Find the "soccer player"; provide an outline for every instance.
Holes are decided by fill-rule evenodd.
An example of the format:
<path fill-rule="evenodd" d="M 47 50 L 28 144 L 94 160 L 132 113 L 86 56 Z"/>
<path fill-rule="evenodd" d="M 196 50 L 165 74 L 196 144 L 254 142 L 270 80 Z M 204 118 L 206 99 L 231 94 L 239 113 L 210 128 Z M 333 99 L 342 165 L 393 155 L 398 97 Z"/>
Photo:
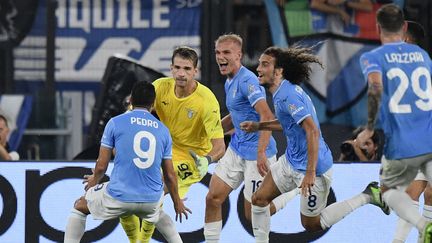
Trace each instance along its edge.
<path fill-rule="evenodd" d="M 301 221 L 304 228 L 308 231 L 314 232 L 327 229 L 357 208 L 366 204 L 370 203 L 382 208 L 385 213 L 389 214 L 388 208 L 380 201 L 380 192 L 376 182 L 370 183 L 363 192 L 348 200 L 332 204 L 326 207 L 331 184 L 333 159 L 331 152 L 324 140 L 321 133 L 318 119 L 312 101 L 299 85 L 303 82 L 309 81 L 310 70 L 309 63 L 321 64 L 310 48 L 293 47 L 285 49 L 274 47 L 268 47 L 260 57 L 257 70 L 260 84 L 266 87 L 273 94 L 273 98 L 277 120 L 267 121 L 246 121 L 239 124 L 244 131 L 251 132 L 259 130 L 283 130 L 287 140 L 287 147 L 284 155 L 279 158 L 278 163 L 273 164 L 257 191 L 252 196 L 252 222 L 254 235 L 257 243 L 269 242 L 270 220 L 270 210 L 269 203 L 278 196 L 299 187 L 302 195 L 300 200 L 301 210 Z"/>
<path fill-rule="evenodd" d="M 224 135 L 221 123 L 220 108 L 219 104 L 215 96 L 210 89 L 203 85 L 195 79 L 198 69 L 198 56 L 195 50 L 186 46 L 182 46 L 175 49 L 172 55 L 172 60 L 171 69 L 172 77 L 164 78 L 159 79 L 153 82 L 156 90 L 156 99 L 154 108 L 159 118 L 168 128 L 171 134 L 173 141 L 173 145 L 172 149 L 174 169 L 178 179 L 178 187 L 180 198 L 184 199 L 191 185 L 198 182 L 206 175 L 209 163 L 219 160 L 223 155 L 225 151 Z M 137 216 L 121 217 L 121 223 L 127 234 L 130 242 L 135 242 L 138 238 L 142 242 L 149 242 L 154 229 L 154 225 L 144 220 L 142 223 L 142 229 L 139 238 L 138 235 L 140 222 Z"/>
<path fill-rule="evenodd" d="M 154 86 L 150 83 L 142 82 L 137 82 L 132 89 L 131 100 L 133 110 L 110 119 L 105 128 L 101 142 L 98 158 L 92 175 L 85 175 L 85 195 L 76 201 L 69 217 L 65 232 L 64 243 L 80 242 L 85 230 L 86 216 L 91 213 L 95 219 L 105 220 L 128 215 L 135 214 L 151 222 L 161 225 L 160 231 L 169 242 L 182 242 L 180 237 L 170 217 L 164 213 L 161 207 L 164 195 L 163 190 L 164 184 L 162 180 L 161 169 L 162 168 L 164 180 L 172 198 L 176 215 L 182 222 L 182 213 L 186 218 L 191 211 L 185 207 L 178 194 L 177 181 L 171 160 L 172 142 L 168 129 L 149 112 L 154 102 L 155 96 Z M 115 148 L 114 166 L 109 182 L 98 184 L 104 175 L 106 171 L 113 152 Z"/>
<path fill-rule="evenodd" d="M 219 37 L 215 42 L 216 61 L 221 74 L 227 76 L 225 84 L 226 100 L 226 105 L 229 111 L 228 115 L 221 120 L 225 132 L 234 129 L 228 149 L 217 165 L 212 176 L 206 201 L 204 235 L 207 243 L 219 242 L 222 223 L 221 206 L 231 191 L 239 187 L 241 183 L 245 182 L 244 196 L 246 200 L 244 201 L 245 217 L 250 221 L 251 215 L 251 195 L 260 185 L 264 175 L 268 170 L 268 166 L 276 161 L 276 145 L 271 133 L 267 131 L 263 132 L 247 133 L 240 129 L 240 122 L 247 120 L 262 121 L 273 119 L 273 115 L 265 100 L 266 96 L 264 88 L 259 85 L 256 75 L 241 64 L 242 50 L 242 38 L 235 34 L 227 34 Z M 288 194 L 283 195 L 272 202 L 272 214 L 283 207 L 293 196 L 297 194 L 299 190 L 294 190 Z"/>
<path fill-rule="evenodd" d="M 411 182 L 406 191 L 413 201 L 413 203 L 418 209 L 420 196 L 424 191 L 424 198 L 423 215 L 428 221 L 432 221 L 432 189 L 427 180 L 426 176 L 420 171 L 419 171 L 413 182 Z M 407 30 L 405 34 L 405 42 L 418 45 L 421 40 L 425 37 L 425 33 L 423 27 L 419 23 L 412 21 L 407 21 Z M 399 218 L 395 232 L 393 243 L 401 243 L 405 241 L 410 231 L 411 231 L 412 225 L 400 218 Z"/>
<path fill-rule="evenodd" d="M 432 62 L 427 53 L 417 45 L 404 42 L 405 32 L 407 27 L 402 10 L 392 3 L 381 7 L 377 12 L 377 24 L 382 46 L 363 54 L 360 59 L 360 63 L 364 76 L 369 84 L 368 93 L 368 121 L 366 129 L 357 137 L 361 143 L 373 134 L 378 111 L 382 127 L 386 138 L 380 173 L 381 186 L 383 199 L 398 216 L 415 226 L 420 231 L 420 241 L 431 242 L 432 226 L 426 218 L 422 217 L 403 188 L 409 184 L 415 177 L 419 169 L 424 173 L 430 183 L 432 174 L 432 127 L 430 123 L 432 116 L 432 96 L 431 73 Z"/>

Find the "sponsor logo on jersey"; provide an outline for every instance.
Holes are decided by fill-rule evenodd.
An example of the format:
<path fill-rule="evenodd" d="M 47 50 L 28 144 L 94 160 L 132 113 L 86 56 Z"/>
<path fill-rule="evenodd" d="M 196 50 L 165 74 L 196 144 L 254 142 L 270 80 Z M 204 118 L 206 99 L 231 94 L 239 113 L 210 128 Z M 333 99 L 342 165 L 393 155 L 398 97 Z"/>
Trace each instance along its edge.
<path fill-rule="evenodd" d="M 289 106 L 288 104 L 289 110 L 291 114 L 291 115 L 295 115 L 296 114 L 305 108 L 303 106 L 299 107 L 298 107 L 294 104 L 289 104 Z"/>

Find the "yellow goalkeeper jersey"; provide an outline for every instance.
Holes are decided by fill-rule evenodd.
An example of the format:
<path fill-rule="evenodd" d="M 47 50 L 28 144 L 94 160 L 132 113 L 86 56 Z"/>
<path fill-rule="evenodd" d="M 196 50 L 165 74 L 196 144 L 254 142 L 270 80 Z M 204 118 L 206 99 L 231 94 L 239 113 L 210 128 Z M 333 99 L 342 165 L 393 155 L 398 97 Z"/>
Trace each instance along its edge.
<path fill-rule="evenodd" d="M 201 156 L 206 155 L 212 148 L 211 139 L 224 138 L 223 130 L 221 125 L 220 108 L 219 104 L 215 96 L 210 89 L 198 82 L 196 90 L 190 95 L 184 98 L 178 98 L 175 94 L 175 81 L 173 77 L 161 78 L 153 82 L 156 90 L 155 110 L 161 121 L 168 127 L 172 137 L 173 143 L 173 161 L 188 160 L 192 159 L 188 152 L 191 149 Z"/>

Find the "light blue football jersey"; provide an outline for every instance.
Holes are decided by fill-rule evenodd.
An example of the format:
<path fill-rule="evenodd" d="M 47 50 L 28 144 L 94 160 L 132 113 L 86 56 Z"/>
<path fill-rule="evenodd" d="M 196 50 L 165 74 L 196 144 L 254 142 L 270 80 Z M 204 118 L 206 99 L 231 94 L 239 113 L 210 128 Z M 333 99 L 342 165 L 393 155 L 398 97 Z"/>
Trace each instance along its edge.
<path fill-rule="evenodd" d="M 110 182 L 107 188 L 107 192 L 114 198 L 124 202 L 157 202 L 160 198 L 163 192 L 163 184 L 161 170 L 161 164 L 163 159 L 172 159 L 172 142 L 169 131 L 165 126 L 150 113 L 146 110 L 142 109 L 135 109 L 110 119 L 105 128 L 101 142 L 101 146 L 109 148 L 115 148 L 114 166 L 110 178 Z"/>
<path fill-rule="evenodd" d="M 305 173 L 306 171 L 308 161 L 306 132 L 301 126 L 301 122 L 308 117 L 312 117 L 314 122 L 320 131 L 319 140 L 318 158 L 316 170 L 316 175 L 321 175 L 331 168 L 333 164 L 333 158 L 330 150 L 328 146 L 325 142 L 322 136 L 319 123 L 314 106 L 310 98 L 303 90 L 300 86 L 293 84 L 284 79 L 273 95 L 276 116 L 282 127 L 287 140 L 287 147 L 285 153 L 287 160 L 295 170 Z"/>
<path fill-rule="evenodd" d="M 431 74 L 431 60 L 427 53 L 417 45 L 409 44 L 404 42 L 386 43 L 385 44 L 369 52 L 363 54 L 360 59 L 363 75 L 367 79 L 368 74 L 375 72 L 381 73 L 383 86 L 383 91 L 381 104 L 379 112 L 379 119 L 385 134 L 386 139 L 384 147 L 384 155 L 389 159 L 398 159 L 414 157 L 432 152 L 432 97 Z"/>
<path fill-rule="evenodd" d="M 240 129 L 240 123 L 244 121 L 259 121 L 260 119 L 259 115 L 254 108 L 254 105 L 260 100 L 266 99 L 266 94 L 264 88 L 258 84 L 259 82 L 255 74 L 246 68 L 242 66 L 238 72 L 232 80 L 227 79 L 225 83 L 226 101 L 226 105 L 231 115 L 233 126 L 234 124 L 235 131 L 231 138 L 229 146 L 242 158 L 248 160 L 257 160 L 257 151 L 259 135 L 259 132 L 249 133 L 245 132 Z M 276 144 L 273 137 L 271 137 L 266 152 L 267 157 L 273 157 L 277 152 Z"/>

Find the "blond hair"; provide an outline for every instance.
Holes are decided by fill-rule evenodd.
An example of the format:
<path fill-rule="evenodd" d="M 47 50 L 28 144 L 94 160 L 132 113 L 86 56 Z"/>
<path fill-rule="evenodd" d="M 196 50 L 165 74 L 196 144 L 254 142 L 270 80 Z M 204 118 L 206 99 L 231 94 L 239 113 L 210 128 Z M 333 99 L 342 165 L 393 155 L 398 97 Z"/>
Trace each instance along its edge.
<path fill-rule="evenodd" d="M 236 44 L 241 48 L 242 48 L 242 39 L 239 35 L 231 33 L 232 34 L 225 34 L 218 37 L 215 41 L 215 45 L 217 45 L 219 43 L 227 41 L 230 41 Z"/>

